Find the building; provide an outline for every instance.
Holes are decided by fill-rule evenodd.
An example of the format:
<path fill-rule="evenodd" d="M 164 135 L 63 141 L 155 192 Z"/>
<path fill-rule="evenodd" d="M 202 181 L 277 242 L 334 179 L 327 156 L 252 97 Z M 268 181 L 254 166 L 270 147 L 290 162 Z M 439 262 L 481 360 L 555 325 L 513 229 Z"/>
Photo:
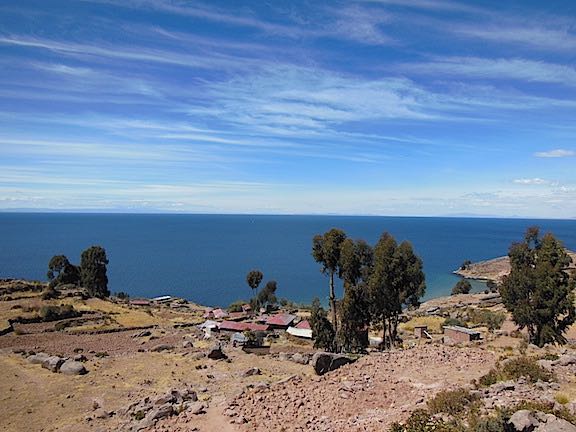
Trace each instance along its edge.
<path fill-rule="evenodd" d="M 455 343 L 462 343 L 474 341 L 481 340 L 481 333 L 475 330 L 464 327 L 458 326 L 444 326 L 444 342 Z"/>
<path fill-rule="evenodd" d="M 287 329 L 292 323 L 296 318 L 296 316 L 291 314 L 285 313 L 280 314 L 272 315 L 266 319 L 265 324 L 266 324 L 273 328 L 282 329 Z"/>
<path fill-rule="evenodd" d="M 289 334 L 296 337 L 308 339 L 312 339 L 312 330 L 310 329 L 301 328 L 293 327 L 288 327 L 287 332 Z"/>
<path fill-rule="evenodd" d="M 135 300 L 130 300 L 129 304 L 133 306 L 139 306 L 144 307 L 151 306 L 151 302 L 149 300 L 143 299 L 133 299 Z"/>
<path fill-rule="evenodd" d="M 303 320 L 301 321 L 294 327 L 300 329 L 304 329 L 311 330 L 311 328 L 310 324 L 308 320 Z"/>
<path fill-rule="evenodd" d="M 268 325 L 259 324 L 246 322 L 224 321 L 219 324 L 219 329 L 222 331 L 232 331 L 236 332 L 251 331 L 267 331 L 270 329 Z"/>
<path fill-rule="evenodd" d="M 427 326 L 423 325 L 425 326 L 415 326 L 414 329 L 414 336 L 421 339 L 432 339 L 432 336 L 429 334 Z"/>
<path fill-rule="evenodd" d="M 222 309 L 219 308 L 217 309 L 212 310 L 213 317 L 216 319 L 221 319 L 225 318 L 229 316 L 228 312 L 227 312 Z"/>

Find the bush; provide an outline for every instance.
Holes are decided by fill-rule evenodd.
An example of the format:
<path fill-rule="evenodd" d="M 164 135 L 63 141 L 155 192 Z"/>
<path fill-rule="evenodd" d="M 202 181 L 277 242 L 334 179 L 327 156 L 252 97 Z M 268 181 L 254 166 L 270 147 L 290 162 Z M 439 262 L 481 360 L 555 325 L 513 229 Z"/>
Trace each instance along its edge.
<path fill-rule="evenodd" d="M 456 432 L 462 429 L 452 422 L 447 422 L 441 419 L 434 417 L 429 411 L 421 409 L 416 409 L 409 417 L 404 425 L 402 425 L 396 422 L 392 424 L 389 430 L 391 432 Z"/>
<path fill-rule="evenodd" d="M 454 326 L 467 327 L 467 324 L 463 321 L 457 318 L 446 318 L 443 324 L 443 326 Z"/>
<path fill-rule="evenodd" d="M 237 300 L 228 306 L 227 310 L 229 311 L 227 312 L 242 312 L 243 310 L 242 306 L 245 304 L 246 304 L 246 302 L 242 300 Z"/>
<path fill-rule="evenodd" d="M 465 279 L 461 279 L 461 280 L 457 282 L 455 286 L 453 288 L 451 293 L 452 295 L 461 294 L 469 294 L 472 288 L 470 282 Z"/>
<path fill-rule="evenodd" d="M 72 318 L 80 316 L 80 313 L 74 309 L 72 305 L 67 304 L 58 306 L 48 305 L 42 306 L 39 311 L 39 315 L 43 321 L 54 321 L 63 319 Z"/>
<path fill-rule="evenodd" d="M 470 321 L 474 324 L 487 326 L 491 330 L 499 329 L 502 325 L 506 317 L 505 313 L 501 312 L 494 312 L 487 309 L 470 309 L 468 313 Z"/>
<path fill-rule="evenodd" d="M 454 390 L 445 390 L 440 392 L 432 399 L 427 403 L 429 411 L 433 414 L 445 413 L 455 416 L 459 416 L 470 411 L 473 406 L 478 404 L 479 396 L 471 394 L 469 390 L 462 388 Z"/>
<path fill-rule="evenodd" d="M 521 377 L 525 377 L 531 382 L 537 382 L 538 380 L 550 382 L 556 379 L 553 373 L 540 366 L 535 359 L 524 356 L 508 361 L 502 366 L 499 364 L 480 379 L 479 383 L 483 386 L 488 386 L 500 381 L 515 380 Z"/>
<path fill-rule="evenodd" d="M 130 299 L 130 295 L 125 292 L 121 291 L 117 293 L 116 292 L 115 297 L 119 300 L 126 301 Z"/>
<path fill-rule="evenodd" d="M 42 293 L 41 295 L 41 299 L 44 300 L 49 300 L 58 298 L 60 293 L 53 287 L 52 286 L 48 286 Z"/>

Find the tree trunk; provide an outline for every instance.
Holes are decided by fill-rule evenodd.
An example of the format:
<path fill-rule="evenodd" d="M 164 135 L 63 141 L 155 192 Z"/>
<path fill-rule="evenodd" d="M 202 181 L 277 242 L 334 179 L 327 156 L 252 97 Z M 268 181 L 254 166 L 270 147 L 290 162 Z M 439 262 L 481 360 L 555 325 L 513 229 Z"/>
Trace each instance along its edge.
<path fill-rule="evenodd" d="M 382 349 L 385 349 L 386 347 L 386 331 L 387 327 L 386 320 L 384 317 L 382 320 L 382 326 L 383 330 L 382 337 Z"/>
<path fill-rule="evenodd" d="M 334 330 L 335 334 L 337 334 L 338 326 L 337 320 L 336 305 L 335 299 L 334 278 L 334 272 L 330 272 L 330 298 L 329 296 L 332 319 L 332 323 Z"/>

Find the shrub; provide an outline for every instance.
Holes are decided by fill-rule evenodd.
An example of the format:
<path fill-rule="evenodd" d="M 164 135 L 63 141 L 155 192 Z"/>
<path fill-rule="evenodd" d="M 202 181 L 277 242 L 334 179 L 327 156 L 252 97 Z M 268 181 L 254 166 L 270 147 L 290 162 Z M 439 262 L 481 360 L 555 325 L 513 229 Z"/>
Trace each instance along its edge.
<path fill-rule="evenodd" d="M 72 305 L 66 304 L 68 305 L 53 306 L 55 305 L 46 305 L 41 307 L 39 311 L 39 315 L 44 322 L 53 321 L 70 318 L 76 317 L 80 315 L 80 313 L 74 309 Z"/>
<path fill-rule="evenodd" d="M 445 390 L 438 393 L 433 399 L 429 400 L 427 404 L 429 410 L 432 414 L 445 413 L 456 416 L 458 416 L 470 411 L 473 405 L 477 404 L 479 397 L 476 395 L 471 394 L 469 390 L 462 388 L 454 390 Z"/>
<path fill-rule="evenodd" d="M 535 382 L 539 380 L 544 381 L 551 381 L 555 380 L 555 375 L 538 364 L 535 359 L 524 356 L 507 361 L 503 367 L 499 364 L 480 379 L 479 383 L 483 386 L 488 386 L 500 381 L 515 380 L 521 377 L 526 377 L 530 382 Z"/>
<path fill-rule="evenodd" d="M 559 357 L 557 354 L 551 353 L 546 353 L 540 358 L 543 360 L 555 361 L 559 359 Z"/>
<path fill-rule="evenodd" d="M 227 312 L 242 312 L 243 310 L 242 306 L 245 304 L 246 304 L 246 302 L 241 300 L 237 300 L 228 306 L 227 310 L 229 311 Z"/>
<path fill-rule="evenodd" d="M 456 432 L 461 429 L 454 423 L 445 421 L 434 417 L 429 411 L 421 409 L 416 409 L 409 417 L 404 425 L 397 423 L 392 424 L 389 430 L 391 432 Z"/>
<path fill-rule="evenodd" d="M 443 324 L 443 326 L 454 326 L 467 327 L 467 324 L 463 321 L 457 318 L 446 318 L 446 319 Z"/>
<path fill-rule="evenodd" d="M 116 292 L 115 297 L 119 300 L 126 301 L 130 299 L 130 295 L 125 292 L 121 291 L 117 293 Z"/>
<path fill-rule="evenodd" d="M 558 393 L 555 395 L 555 399 L 559 404 L 564 405 L 571 401 L 570 400 L 568 396 L 566 394 L 562 393 Z"/>
<path fill-rule="evenodd" d="M 470 321 L 475 324 L 488 326 L 487 327 L 491 330 L 499 329 L 502 325 L 506 317 L 505 313 L 501 312 L 494 312 L 490 310 L 486 309 L 470 309 L 468 313 Z"/>
<path fill-rule="evenodd" d="M 42 292 L 41 296 L 41 300 L 48 300 L 55 299 L 59 297 L 59 292 L 54 288 L 55 287 L 49 286 Z"/>
<path fill-rule="evenodd" d="M 461 280 L 457 282 L 455 286 L 453 288 L 451 293 L 452 295 L 461 294 L 469 294 L 472 288 L 470 282 L 465 279 L 461 279 Z"/>

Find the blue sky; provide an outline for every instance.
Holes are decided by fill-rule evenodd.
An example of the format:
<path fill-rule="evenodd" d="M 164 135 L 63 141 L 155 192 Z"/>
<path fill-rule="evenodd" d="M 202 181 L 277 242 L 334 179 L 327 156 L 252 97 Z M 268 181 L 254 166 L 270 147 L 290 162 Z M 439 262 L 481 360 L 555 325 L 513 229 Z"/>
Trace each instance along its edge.
<path fill-rule="evenodd" d="M 402 0 L 310 1 L 60 0 L 4 0 L 0 5 L 0 210 L 29 209 L 141 212 L 427 215 L 464 214 L 564 218 L 576 218 L 576 1 L 500 1 Z"/>

